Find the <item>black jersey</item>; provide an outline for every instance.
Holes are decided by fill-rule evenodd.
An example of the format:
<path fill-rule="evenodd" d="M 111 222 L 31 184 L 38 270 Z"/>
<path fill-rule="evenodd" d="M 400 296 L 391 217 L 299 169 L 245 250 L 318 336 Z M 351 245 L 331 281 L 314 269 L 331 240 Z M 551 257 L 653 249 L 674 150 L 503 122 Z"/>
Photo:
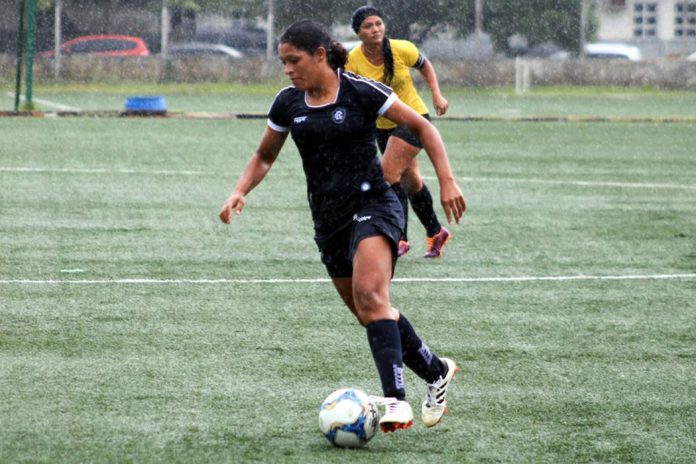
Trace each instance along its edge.
<path fill-rule="evenodd" d="M 344 71 L 338 70 L 339 86 L 335 102 L 320 106 L 307 105 L 304 91 L 300 91 L 293 87 L 287 87 L 278 93 L 270 109 L 268 123 L 273 130 L 284 132 L 289 131 L 300 153 L 307 182 L 307 193 L 317 235 L 327 234 L 349 222 L 355 212 L 378 193 L 390 188 L 384 178 L 375 143 L 377 117 L 387 111 L 398 97 L 385 85 Z"/>

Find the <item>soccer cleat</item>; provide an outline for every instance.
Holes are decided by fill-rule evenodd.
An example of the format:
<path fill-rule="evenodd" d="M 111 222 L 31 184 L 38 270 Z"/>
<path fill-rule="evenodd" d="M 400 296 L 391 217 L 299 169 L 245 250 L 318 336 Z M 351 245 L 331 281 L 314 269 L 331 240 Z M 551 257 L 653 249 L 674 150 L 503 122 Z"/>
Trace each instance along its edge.
<path fill-rule="evenodd" d="M 451 237 L 450 233 L 445 227 L 441 227 L 440 232 L 432 237 L 426 237 L 427 241 L 427 250 L 424 257 L 429 258 L 437 258 L 441 256 L 443 247 L 445 246 Z"/>
<path fill-rule="evenodd" d="M 425 400 L 422 405 L 422 421 L 428 427 L 432 427 L 438 424 L 444 415 L 448 413 L 446 398 L 447 389 L 451 381 L 455 374 L 459 369 L 451 359 L 441 357 L 441 361 L 447 365 L 448 370 L 444 377 L 441 377 L 432 384 L 427 384 L 427 388 Z"/>
<path fill-rule="evenodd" d="M 370 398 L 378 405 L 385 406 L 385 413 L 381 416 L 379 421 L 380 427 L 383 432 L 392 432 L 400 429 L 404 430 L 410 428 L 414 423 L 412 409 L 408 402 L 394 398 L 373 397 Z"/>
<path fill-rule="evenodd" d="M 400 240 L 398 246 L 397 258 L 398 257 L 400 257 L 406 254 L 410 249 L 410 244 L 408 241 L 404 240 Z"/>

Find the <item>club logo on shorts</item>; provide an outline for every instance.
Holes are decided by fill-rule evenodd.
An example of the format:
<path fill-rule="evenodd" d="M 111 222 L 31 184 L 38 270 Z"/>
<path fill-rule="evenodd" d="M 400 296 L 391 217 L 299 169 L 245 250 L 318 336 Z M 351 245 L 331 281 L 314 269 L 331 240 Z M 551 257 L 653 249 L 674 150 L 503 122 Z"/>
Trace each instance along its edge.
<path fill-rule="evenodd" d="M 332 113 L 332 119 L 336 124 L 340 124 L 344 122 L 346 117 L 346 110 L 340 107 L 335 109 Z"/>

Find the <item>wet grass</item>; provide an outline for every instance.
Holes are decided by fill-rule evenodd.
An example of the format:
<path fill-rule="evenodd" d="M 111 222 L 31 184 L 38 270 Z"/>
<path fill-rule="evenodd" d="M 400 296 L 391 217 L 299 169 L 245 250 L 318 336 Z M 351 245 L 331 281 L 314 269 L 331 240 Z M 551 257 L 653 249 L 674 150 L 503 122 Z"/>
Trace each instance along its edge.
<path fill-rule="evenodd" d="M 431 278 L 433 282 L 395 281 L 393 303 L 405 312 L 433 350 L 456 359 L 463 369 L 450 393 L 451 414 L 434 430 L 418 424 L 408 432 L 377 436 L 364 451 L 330 449 L 315 425 L 318 405 L 335 388 L 353 385 L 374 393 L 380 390 L 363 331 L 345 310 L 328 282 L 296 282 L 325 277 L 312 238 L 301 165 L 290 143 L 263 184 L 249 196 L 246 212 L 229 227 L 217 222 L 217 211 L 256 144 L 265 122 L 256 120 L 202 121 L 68 118 L 46 119 L 1 118 L 2 150 L 0 167 L 0 462 L 288 462 L 292 463 L 483 462 L 695 462 L 696 335 L 696 186 L 695 133 L 693 124 L 438 122 L 470 208 L 462 225 L 452 227 L 454 237 L 440 262 L 423 261 L 423 230 L 411 214 L 412 251 L 398 263 L 396 279 Z M 410 401 L 417 411 L 423 387 L 410 372 L 406 378 Z M 424 155 L 422 169 L 435 195 L 438 189 Z"/>

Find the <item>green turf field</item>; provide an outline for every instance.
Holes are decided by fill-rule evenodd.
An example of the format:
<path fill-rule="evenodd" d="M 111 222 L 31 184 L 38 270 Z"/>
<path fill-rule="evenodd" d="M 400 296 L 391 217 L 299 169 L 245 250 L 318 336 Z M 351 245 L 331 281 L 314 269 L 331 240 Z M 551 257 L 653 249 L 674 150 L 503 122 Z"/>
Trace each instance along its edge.
<path fill-rule="evenodd" d="M 435 351 L 457 360 L 462 369 L 450 392 L 450 415 L 433 430 L 418 423 L 409 431 L 376 436 L 364 451 L 332 450 L 317 431 L 319 402 L 334 389 L 351 385 L 378 394 L 379 385 L 363 329 L 355 323 L 325 278 L 313 241 L 300 161 L 290 142 L 264 183 L 249 196 L 246 211 L 228 227 L 218 222 L 217 213 L 264 128 L 262 120 L 192 121 L 152 119 L 1 118 L 0 135 L 0 462 L 360 463 L 505 462 L 565 463 L 588 462 L 696 462 L 696 125 L 687 123 L 438 122 L 470 209 L 440 261 L 424 261 L 423 230 L 411 214 L 412 251 L 399 262 L 392 297 Z M 406 379 L 410 403 L 418 410 L 424 387 L 409 373 Z M 673 114 L 677 103 L 669 103 L 644 110 L 652 114 Z M 425 155 L 421 162 L 432 191 L 438 191 Z M 593 105 L 585 99 L 579 107 L 568 105 L 564 110 L 574 115 Z M 270 97 L 246 96 L 261 109 Z"/>

